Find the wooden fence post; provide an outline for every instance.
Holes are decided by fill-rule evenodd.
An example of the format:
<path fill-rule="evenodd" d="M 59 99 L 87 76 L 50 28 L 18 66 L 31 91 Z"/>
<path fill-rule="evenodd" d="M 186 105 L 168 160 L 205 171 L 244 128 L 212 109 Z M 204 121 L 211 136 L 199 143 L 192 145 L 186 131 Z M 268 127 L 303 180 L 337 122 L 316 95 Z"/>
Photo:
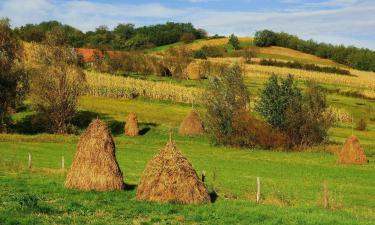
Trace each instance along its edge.
<path fill-rule="evenodd" d="M 31 169 L 32 167 L 32 158 L 31 153 L 28 153 L 28 168 Z"/>
<path fill-rule="evenodd" d="M 257 177 L 257 187 L 256 202 L 259 203 L 260 201 L 260 194 L 261 190 L 260 183 L 260 177 Z"/>
<path fill-rule="evenodd" d="M 62 170 L 66 169 L 65 168 L 65 161 L 64 156 L 62 156 L 61 163 Z"/>
<path fill-rule="evenodd" d="M 323 206 L 325 209 L 329 208 L 329 197 L 328 188 L 327 181 L 324 181 L 323 186 Z"/>

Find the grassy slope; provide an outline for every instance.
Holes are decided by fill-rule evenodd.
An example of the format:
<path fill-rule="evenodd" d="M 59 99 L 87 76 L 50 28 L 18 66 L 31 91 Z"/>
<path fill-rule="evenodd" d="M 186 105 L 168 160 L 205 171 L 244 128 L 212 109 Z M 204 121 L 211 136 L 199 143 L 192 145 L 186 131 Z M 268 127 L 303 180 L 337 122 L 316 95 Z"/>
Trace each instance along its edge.
<path fill-rule="evenodd" d="M 203 170 L 208 171 L 207 184 L 218 191 L 219 197 L 215 204 L 200 206 L 183 206 L 171 204 L 148 204 L 134 201 L 135 190 L 110 193 L 83 192 L 68 191 L 63 188 L 64 174 L 59 170 L 61 157 L 65 156 L 67 168 L 70 165 L 78 139 L 77 135 L 61 136 L 44 134 L 34 135 L 0 135 L 0 223 L 47 224 L 55 223 L 60 224 L 104 224 L 146 224 L 161 223 L 178 224 L 182 223 L 227 224 L 231 223 L 252 224 L 370 224 L 375 218 L 375 202 L 372 198 L 375 194 L 375 169 L 374 165 L 375 157 L 375 123 L 370 121 L 368 132 L 353 131 L 359 137 L 371 162 L 368 166 L 339 166 L 335 164 L 335 156 L 318 147 L 303 153 L 272 152 L 261 150 L 239 150 L 213 147 L 209 146 L 207 137 L 186 138 L 174 135 L 182 152 L 189 158 L 199 173 Z M 125 174 L 125 181 L 130 184 L 136 184 L 146 163 L 166 142 L 168 129 L 173 128 L 175 133 L 180 122 L 191 108 L 187 105 L 145 100 L 119 100 L 104 98 L 82 97 L 79 102 L 80 114 L 86 126 L 88 121 L 98 115 L 110 124 L 115 136 L 119 164 Z M 334 107 L 345 108 L 357 119 L 363 116 L 372 119 L 375 102 L 356 98 L 331 95 L 327 98 Z M 121 136 L 124 117 L 131 111 L 135 111 L 139 116 L 142 128 L 152 128 L 143 137 L 129 138 Z M 261 52 L 260 56 L 286 60 L 303 60 L 310 63 L 329 64 L 329 62 L 303 55 L 291 50 L 279 48 Z M 351 124 L 341 124 L 330 130 L 330 139 L 341 143 L 352 133 Z M 133 77 L 163 82 L 172 82 L 187 86 L 204 87 L 207 81 L 181 81 L 153 76 L 144 77 L 133 75 Z M 322 182 L 327 181 L 332 201 L 332 209 L 327 210 L 319 208 Z M 244 78 L 253 98 L 265 84 L 265 77 Z M 255 176 L 261 176 L 263 201 L 261 205 L 255 205 Z M 226 45 L 227 39 L 215 39 L 208 41 L 199 40 L 190 45 L 196 48 L 205 44 Z M 30 173 L 25 167 L 29 151 L 33 156 L 34 171 Z M 29 207 L 33 201 L 27 199 L 27 195 L 36 196 L 40 199 L 37 207 Z M 251 39 L 241 39 L 241 45 L 251 46 Z M 172 45 L 154 49 L 154 53 L 168 49 Z M 30 112 L 15 115 L 19 121 Z M 339 87 L 331 84 L 326 86 L 331 89 Z M 364 73 L 363 77 L 371 77 L 372 73 Z M 303 82 L 298 83 L 303 88 Z"/>
<path fill-rule="evenodd" d="M 321 65 L 332 66 L 341 66 L 331 60 L 319 58 L 319 57 L 294 50 L 286 48 L 274 46 L 274 47 L 261 48 L 257 47 L 258 55 L 259 58 L 268 58 L 280 60 L 297 61 L 303 63 L 312 63 Z M 203 39 L 197 40 L 191 44 L 185 44 L 184 46 L 188 48 L 193 50 L 197 50 L 204 46 L 223 46 L 230 51 L 232 50 L 228 44 L 228 38 L 219 38 L 217 39 L 213 39 L 205 40 Z M 184 45 L 181 42 L 173 44 L 157 47 L 152 49 L 148 52 L 156 53 L 157 52 L 162 52 L 172 47 Z M 240 45 L 242 48 L 246 47 L 253 46 L 253 38 L 249 37 L 239 37 Z"/>
<path fill-rule="evenodd" d="M 212 224 L 244 223 L 265 224 L 367 224 L 375 218 L 375 201 L 370 199 L 374 194 L 375 168 L 373 163 L 366 166 L 340 166 L 335 164 L 335 156 L 319 150 L 311 152 L 297 153 L 272 152 L 261 150 L 241 150 L 211 147 L 206 137 L 185 138 L 174 134 L 181 151 L 189 158 L 198 172 L 206 169 L 208 176 L 206 180 L 211 190 L 213 185 L 219 194 L 217 202 L 211 205 L 201 206 L 180 206 L 172 204 L 153 204 L 139 203 L 134 200 L 135 190 L 112 193 L 84 193 L 65 190 L 62 186 L 64 177 L 59 170 L 61 155 L 65 156 L 67 167 L 72 162 L 77 136 L 67 136 L 41 135 L 37 138 L 7 135 L 0 136 L 6 142 L 0 142 L 0 153 L 3 157 L 0 163 L 0 185 L 5 188 L 0 189 L 0 221 L 23 221 L 27 224 L 34 223 L 50 223 L 54 221 L 59 224 L 80 223 L 103 223 L 103 221 L 114 224 L 141 222 L 155 223 L 159 221 L 174 223 L 190 223 L 194 222 Z M 156 123 L 150 126 L 151 130 L 143 136 L 135 138 L 122 137 L 121 132 L 115 132 L 115 139 L 119 163 L 125 175 L 125 181 L 130 184 L 136 184 L 146 163 L 166 142 L 168 129 L 172 127 L 176 131 L 179 123 L 191 107 L 139 100 L 135 101 L 85 97 L 80 99 L 80 110 L 98 113 L 108 121 L 114 120 L 120 123 L 128 112 L 133 111 L 138 112 L 141 123 Z M 325 179 L 328 183 L 334 209 L 324 210 L 317 207 L 322 183 Z M 40 198 L 39 206 L 31 209 L 26 206 L 21 209 L 19 203 L 23 201 L 27 193 Z M 256 176 L 261 176 L 262 182 L 263 204 L 258 206 L 254 202 Z M 32 153 L 35 170 L 30 174 L 23 167 L 27 162 L 27 152 Z M 372 148 L 373 141 L 369 138 L 365 148 L 372 162 L 375 160 Z M 351 130 L 344 127 L 335 132 L 336 138 L 342 140 Z M 372 128 L 367 134 L 375 135 Z M 47 139 L 57 143 L 46 143 Z"/>

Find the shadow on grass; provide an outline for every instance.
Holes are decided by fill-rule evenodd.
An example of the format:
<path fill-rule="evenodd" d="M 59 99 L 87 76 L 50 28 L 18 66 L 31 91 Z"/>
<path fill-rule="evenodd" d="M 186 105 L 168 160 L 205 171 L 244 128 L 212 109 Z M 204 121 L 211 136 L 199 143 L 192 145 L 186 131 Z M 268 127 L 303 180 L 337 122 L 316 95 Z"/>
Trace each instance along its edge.
<path fill-rule="evenodd" d="M 27 134 L 48 133 L 48 124 L 46 120 L 42 115 L 38 114 L 34 114 L 32 115 L 28 115 L 23 118 L 10 126 L 10 131 L 14 133 Z"/>
<path fill-rule="evenodd" d="M 210 192 L 209 194 L 211 201 L 211 203 L 215 203 L 218 197 L 218 194 L 214 191 Z"/>
<path fill-rule="evenodd" d="M 124 122 L 115 120 L 107 115 L 90 111 L 78 111 L 73 118 L 69 127 L 69 133 L 78 134 L 82 133 L 94 119 L 99 118 L 106 122 L 113 135 L 119 135 L 124 133 Z M 46 117 L 40 114 L 31 114 L 33 115 L 28 115 L 11 125 L 10 130 L 13 133 L 28 134 L 52 133 L 49 128 L 51 127 Z M 155 123 L 140 123 L 140 135 L 144 135 L 150 131 L 151 127 L 155 127 L 159 125 Z"/>
<path fill-rule="evenodd" d="M 129 184 L 125 183 L 125 187 L 124 190 L 127 191 L 131 191 L 136 189 L 137 187 L 137 185 L 135 184 Z"/>

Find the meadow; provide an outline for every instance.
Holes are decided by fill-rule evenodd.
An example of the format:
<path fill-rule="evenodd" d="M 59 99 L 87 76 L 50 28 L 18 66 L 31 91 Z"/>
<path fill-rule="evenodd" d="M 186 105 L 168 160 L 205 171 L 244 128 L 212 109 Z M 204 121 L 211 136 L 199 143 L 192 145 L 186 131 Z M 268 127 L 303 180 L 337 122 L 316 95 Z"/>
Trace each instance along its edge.
<path fill-rule="evenodd" d="M 245 83 L 250 93 L 251 101 L 256 101 L 269 76 L 274 73 L 284 77 L 290 74 L 296 75 L 298 87 L 305 88 L 306 80 L 315 80 L 327 90 L 329 105 L 345 113 L 353 120 L 336 123 L 329 131 L 329 142 L 325 145 L 314 146 L 300 151 L 274 151 L 262 149 L 241 149 L 212 146 L 207 135 L 188 137 L 180 136 L 177 131 L 180 123 L 193 106 L 203 117 L 206 110 L 199 104 L 208 80 L 196 81 L 129 73 L 122 77 L 86 70 L 86 87 L 78 102 L 78 112 L 73 122 L 77 129 L 70 135 L 56 135 L 37 131 L 32 120 L 36 114 L 26 101 L 26 107 L 13 115 L 15 133 L 0 135 L 0 224 L 283 224 L 372 224 L 375 219 L 375 128 L 374 73 L 351 70 L 352 76 L 346 76 L 248 64 L 245 68 Z M 187 205 L 140 202 L 135 199 L 137 185 L 147 162 L 168 142 L 170 129 L 178 147 L 193 165 L 199 175 L 206 171 L 206 184 L 210 192 L 216 195 L 215 201 L 205 205 Z M 104 120 L 111 129 L 116 145 L 116 155 L 127 186 L 126 190 L 117 192 L 73 191 L 64 188 L 65 176 L 72 162 L 79 136 L 91 121 L 96 118 Z M 358 136 L 370 162 L 363 166 L 336 165 L 337 154 L 346 138 L 353 134 Z M 330 61 L 294 51 L 271 47 L 260 49 L 259 59 L 269 57 L 281 60 L 298 60 L 325 65 L 338 65 Z M 123 127 L 126 117 L 132 111 L 138 115 L 142 135 L 137 137 L 125 137 Z M 207 40 L 198 40 L 186 46 L 197 50 L 204 45 L 226 45 L 227 38 Z M 361 117 L 367 120 L 367 131 L 357 131 L 354 125 Z M 183 43 L 177 43 L 156 48 L 149 51 L 154 55 Z M 261 179 L 261 202 L 256 204 L 256 177 Z M 241 46 L 252 46 L 252 38 L 241 38 Z M 235 62 L 240 58 L 227 58 L 208 60 Z M 32 157 L 32 167 L 28 167 L 29 153 Z M 328 206 L 324 207 L 324 199 L 328 199 Z M 64 170 L 62 166 L 62 157 L 64 157 Z M 357 90 L 361 95 L 353 95 Z"/>
<path fill-rule="evenodd" d="M 78 135 L 61 136 L 49 134 L 27 135 L 16 135 L 8 134 L 0 135 L 0 152 L 2 156 L 0 167 L 1 198 L 0 213 L 0 222 L 6 224 L 100 224 L 104 223 L 113 224 L 226 224 L 230 223 L 255 224 L 371 224 L 375 217 L 374 183 L 375 169 L 373 162 L 365 166 L 347 166 L 337 165 L 334 150 L 338 146 L 312 148 L 305 152 L 274 152 L 260 149 L 246 150 L 210 146 L 207 136 L 189 137 L 180 137 L 176 131 L 180 122 L 190 109 L 190 105 L 144 100 L 123 100 L 100 97 L 80 97 L 79 106 L 81 112 L 89 112 L 92 117 L 100 116 L 110 124 L 115 138 L 118 160 L 125 177 L 125 182 L 130 186 L 128 191 L 107 193 L 70 191 L 63 188 L 65 170 L 61 170 L 61 156 L 65 157 L 65 168 L 69 168 L 74 154 Z M 190 206 L 136 202 L 135 197 L 135 187 L 148 160 L 166 144 L 170 127 L 179 149 L 189 158 L 199 175 L 204 169 L 207 174 L 206 183 L 211 191 L 216 191 L 218 196 L 216 202 L 206 205 Z M 135 110 L 140 120 L 141 128 L 148 131 L 143 135 L 135 138 L 124 137 L 122 133 L 122 123 L 126 115 Z M 363 142 L 365 150 L 371 162 L 375 159 L 374 143 L 372 138 L 375 134 L 375 128 L 372 123 L 368 132 L 355 132 Z M 339 144 L 352 132 L 350 126 L 344 125 L 334 127 L 330 133 L 331 139 Z M 322 207 L 323 182 L 328 184 L 330 204 L 328 210 Z M 257 175 L 261 178 L 262 201 L 259 205 L 255 203 Z M 32 156 L 32 170 L 27 168 L 29 152 Z M 340 99 L 351 106 L 356 100 Z M 364 108 L 358 108 L 356 113 L 363 113 Z"/>

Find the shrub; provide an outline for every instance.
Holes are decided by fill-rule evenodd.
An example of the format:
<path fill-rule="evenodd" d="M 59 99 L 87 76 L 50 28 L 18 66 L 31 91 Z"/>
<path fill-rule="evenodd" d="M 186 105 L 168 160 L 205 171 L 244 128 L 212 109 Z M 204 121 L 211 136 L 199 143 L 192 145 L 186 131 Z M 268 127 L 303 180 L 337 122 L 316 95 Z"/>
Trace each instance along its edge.
<path fill-rule="evenodd" d="M 269 66 L 285 67 L 289 68 L 300 69 L 310 71 L 314 71 L 328 73 L 333 73 L 345 75 L 350 75 L 350 71 L 348 70 L 342 69 L 335 67 L 322 66 L 318 66 L 314 64 L 303 64 L 299 62 L 296 61 L 290 62 L 291 61 L 285 62 L 269 59 L 262 59 L 259 63 L 260 65 Z"/>
<path fill-rule="evenodd" d="M 207 96 L 206 107 L 207 111 L 206 120 L 207 120 L 206 124 L 208 132 L 211 136 L 212 144 L 225 145 L 231 144 L 231 139 L 234 134 L 234 127 L 235 123 L 234 120 L 237 116 L 246 111 L 246 107 L 249 102 L 249 94 L 243 80 L 240 67 L 236 65 L 229 67 L 222 67 L 222 72 L 214 76 L 209 77 L 209 83 L 206 96 Z"/>
<path fill-rule="evenodd" d="M 367 123 L 365 119 L 363 118 L 362 118 L 357 122 L 356 129 L 360 131 L 365 131 L 367 128 Z"/>
<path fill-rule="evenodd" d="M 223 57 L 226 52 L 225 48 L 221 46 L 208 46 L 206 45 L 201 48 L 201 49 L 207 57 Z"/>
<path fill-rule="evenodd" d="M 191 57 L 192 54 L 190 50 L 184 47 L 179 47 L 177 48 L 172 48 L 168 49 L 168 50 L 163 58 L 163 65 L 170 70 L 171 74 L 176 77 L 183 78 L 186 67 L 190 64 L 192 60 Z"/>
<path fill-rule="evenodd" d="M 287 79 L 281 81 L 281 84 L 279 84 L 279 80 L 274 74 L 269 80 L 262 92 L 256 110 L 265 118 L 267 122 L 275 128 L 282 128 L 285 123 L 286 112 L 288 108 L 292 103 L 296 102 L 300 102 L 302 97 L 301 92 L 294 83 L 293 77 L 290 74 Z"/>
<path fill-rule="evenodd" d="M 192 57 L 196 59 L 207 59 L 207 57 L 205 53 L 202 49 L 198 50 L 197 50 L 193 52 Z"/>
<path fill-rule="evenodd" d="M 291 147 L 298 147 L 309 146 L 323 142 L 328 136 L 327 132 L 333 122 L 333 121 L 325 117 L 324 114 L 327 108 L 326 96 L 322 88 L 315 83 L 309 82 L 303 98 L 302 101 L 297 102 L 295 101 L 290 104 L 287 110 L 286 115 L 285 123 L 281 129 L 289 136 Z"/>
<path fill-rule="evenodd" d="M 188 43 L 192 43 L 196 38 L 194 34 L 192 33 L 184 33 L 181 37 L 180 41 L 181 41 L 187 44 Z"/>
<path fill-rule="evenodd" d="M 308 82 L 306 92 L 302 96 L 302 92 L 295 86 L 293 77 L 291 76 L 279 83 L 277 77 L 272 76 L 262 92 L 260 101 L 256 107 L 257 111 L 261 114 L 272 127 L 279 130 L 289 137 L 289 147 L 300 147 L 312 145 L 320 143 L 326 139 L 328 130 L 333 122 L 329 117 L 325 116 L 327 108 L 326 96 L 322 88 L 312 82 Z"/>
<path fill-rule="evenodd" d="M 228 42 L 229 46 L 230 45 L 236 50 L 240 49 L 240 43 L 238 37 L 233 34 L 231 35 L 230 36 Z"/>

